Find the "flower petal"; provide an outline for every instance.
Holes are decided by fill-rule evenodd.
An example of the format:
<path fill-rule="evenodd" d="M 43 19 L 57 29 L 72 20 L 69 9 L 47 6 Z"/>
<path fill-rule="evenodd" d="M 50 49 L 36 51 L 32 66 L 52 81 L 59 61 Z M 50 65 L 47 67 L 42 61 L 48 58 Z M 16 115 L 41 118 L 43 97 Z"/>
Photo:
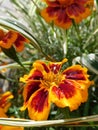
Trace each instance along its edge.
<path fill-rule="evenodd" d="M 4 109 L 0 107 L 0 117 L 4 117 L 7 118 L 7 114 L 6 116 Z M 1 130 L 1 129 L 0 128 L 0 130 Z"/>
<path fill-rule="evenodd" d="M 28 82 L 24 87 L 23 94 L 24 104 L 21 108 L 21 111 L 25 110 L 28 104 L 28 101 L 32 94 L 40 88 L 39 85 L 40 85 L 40 81 L 30 81 L 32 82 Z"/>
<path fill-rule="evenodd" d="M 66 29 L 67 29 L 71 26 L 72 22 L 72 21 L 68 16 L 66 13 L 66 8 L 54 7 L 47 7 L 47 8 L 42 10 L 41 13 L 42 17 L 47 21 L 45 22 L 51 23 L 49 22 L 54 22 L 55 25 L 62 27 Z"/>
<path fill-rule="evenodd" d="M 20 127 L 16 126 L 18 127 L 14 126 L 1 126 L 0 130 L 24 130 L 24 127 Z"/>
<path fill-rule="evenodd" d="M 38 80 L 43 79 L 43 75 L 42 72 L 35 68 L 36 69 L 32 69 L 28 75 L 24 75 L 24 76 L 20 78 L 20 81 L 26 83 L 24 82 L 28 82 L 34 80 Z"/>
<path fill-rule="evenodd" d="M 10 31 L 6 33 L 0 41 L 0 46 L 7 49 L 11 47 L 17 38 L 17 33 L 11 30 Z"/>
<path fill-rule="evenodd" d="M 84 6 L 86 5 L 82 6 L 84 5 L 73 3 L 75 4 L 73 4 L 66 8 L 66 12 L 69 17 L 75 20 L 76 23 L 78 23 L 82 21 L 82 19 L 83 19 L 89 16 L 91 12 L 90 8 L 86 7 Z"/>
<path fill-rule="evenodd" d="M 14 43 L 14 45 L 16 49 L 17 52 L 21 52 L 24 48 L 24 43 L 29 43 L 30 41 L 19 33 L 17 32 L 16 31 L 17 35 L 17 38 Z"/>
<path fill-rule="evenodd" d="M 63 64 L 68 60 L 66 58 L 60 62 L 50 62 L 49 65 L 50 70 L 55 74 L 57 74 L 60 70 L 62 66 L 62 64 Z"/>
<path fill-rule="evenodd" d="M 50 106 L 49 95 L 48 91 L 43 88 L 44 89 L 41 89 L 35 92 L 30 98 L 28 108 L 29 115 L 31 119 L 36 120 L 46 120 L 48 117 L 50 109 Z"/>
<path fill-rule="evenodd" d="M 49 69 L 46 63 L 42 61 L 38 60 L 33 63 L 33 67 L 37 69 L 43 73 L 44 72 L 49 73 L 50 70 Z"/>
<path fill-rule="evenodd" d="M 80 84 L 81 88 L 84 89 L 86 87 L 87 88 L 92 84 L 94 83 L 88 79 L 89 75 L 87 73 L 87 68 L 83 67 L 82 67 L 79 65 L 75 65 L 73 66 L 72 66 L 68 68 L 65 70 L 64 70 L 63 74 L 65 75 L 66 79 L 70 79 L 75 81 Z"/>
<path fill-rule="evenodd" d="M 10 91 L 6 91 L 5 93 L 1 95 L 0 100 L 0 107 L 2 107 L 6 106 L 6 105 L 10 98 L 11 100 L 13 97 L 12 93 Z"/>
<path fill-rule="evenodd" d="M 83 97 L 84 95 L 86 98 L 87 99 L 88 94 L 87 96 L 85 92 L 84 94 L 85 90 L 82 94 L 81 91 L 79 84 L 76 83 L 76 82 L 68 80 L 66 80 L 59 84 L 59 87 L 58 87 L 55 85 L 54 84 L 50 91 L 50 100 L 54 103 L 59 107 L 69 107 L 71 111 L 75 110 L 79 107 L 81 103 L 85 101 L 82 96 L 83 93 Z"/>

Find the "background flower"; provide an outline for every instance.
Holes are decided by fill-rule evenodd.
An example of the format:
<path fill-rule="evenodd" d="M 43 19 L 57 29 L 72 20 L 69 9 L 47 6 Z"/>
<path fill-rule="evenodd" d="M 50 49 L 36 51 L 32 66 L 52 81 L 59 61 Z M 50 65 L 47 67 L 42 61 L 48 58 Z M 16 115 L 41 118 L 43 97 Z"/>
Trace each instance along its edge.
<path fill-rule="evenodd" d="M 76 0 L 69 0 L 71 1 L 65 0 L 55 0 L 53 1 L 47 0 L 44 1 L 47 3 L 47 7 L 41 11 L 41 14 L 46 21 L 48 22 L 52 22 L 56 25 L 63 28 L 67 29 L 71 26 L 73 22 L 71 21 L 75 21 L 77 23 L 81 22 L 84 19 L 88 17 L 91 13 L 91 8 L 93 7 L 94 3 L 94 1 L 92 0 L 82 0 L 84 1 Z"/>

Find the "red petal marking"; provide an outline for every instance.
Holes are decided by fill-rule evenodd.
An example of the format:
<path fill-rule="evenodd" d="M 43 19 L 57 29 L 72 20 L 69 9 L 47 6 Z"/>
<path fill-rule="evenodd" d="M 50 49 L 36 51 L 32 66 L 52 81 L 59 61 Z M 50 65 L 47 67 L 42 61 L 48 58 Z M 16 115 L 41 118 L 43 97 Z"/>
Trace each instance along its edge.
<path fill-rule="evenodd" d="M 62 7 L 63 8 L 58 7 L 52 8 L 54 7 L 48 7 L 47 10 L 47 12 L 50 18 L 51 17 L 52 18 L 53 16 L 53 21 L 56 21 L 54 22 L 58 21 L 60 23 L 64 23 L 62 24 L 67 23 L 71 22 L 71 20 L 66 13 L 66 8 Z"/>
<path fill-rule="evenodd" d="M 60 5 L 59 1 L 55 0 L 57 1 L 52 2 L 48 0 L 45 0 L 47 4 L 51 7 L 55 7 L 60 6 Z"/>
<path fill-rule="evenodd" d="M 67 10 L 69 17 L 73 16 L 77 17 L 78 16 L 85 11 L 85 9 L 83 5 L 75 4 L 70 5 L 68 8 L 67 6 Z"/>
<path fill-rule="evenodd" d="M 21 35 L 18 33 L 17 32 L 18 36 L 14 44 L 15 44 L 16 47 L 19 47 L 20 46 L 20 42 L 25 42 L 26 38 L 25 38 Z"/>
<path fill-rule="evenodd" d="M 49 69 L 46 64 L 42 62 L 41 64 L 43 65 L 44 69 L 47 73 L 49 73 Z"/>
<path fill-rule="evenodd" d="M 52 89 L 53 93 L 54 92 L 60 101 L 61 98 L 65 98 L 66 97 L 67 99 L 71 98 L 75 95 L 76 91 L 75 89 L 76 89 L 72 81 L 65 80 L 65 81 L 59 84 L 59 87 L 54 86 Z"/>
<path fill-rule="evenodd" d="M 10 31 L 7 33 L 6 34 L 2 40 L 3 40 L 3 42 L 7 43 L 8 39 L 10 39 L 12 36 L 12 32 Z"/>
<path fill-rule="evenodd" d="M 0 40 L 2 40 L 4 36 L 4 32 L 1 28 L 0 30 Z"/>
<path fill-rule="evenodd" d="M 64 98 L 65 97 L 63 93 L 61 92 L 60 88 L 58 88 L 55 86 L 53 86 L 52 90 L 56 95 L 58 98 L 59 99 Z"/>
<path fill-rule="evenodd" d="M 2 95 L 0 98 L 0 107 L 2 107 L 6 104 L 8 100 L 13 98 L 13 96 L 11 92 L 8 91 L 3 94 Z"/>
<path fill-rule="evenodd" d="M 78 70 L 70 69 L 66 71 L 62 74 L 65 74 L 67 79 L 81 80 L 85 80 L 86 79 L 84 73 L 83 75 L 83 70 Z"/>
<path fill-rule="evenodd" d="M 82 6 L 87 3 L 88 0 L 75 0 L 75 2 L 73 3 L 77 3 L 82 5 Z"/>
<path fill-rule="evenodd" d="M 49 107 L 47 106 L 49 105 L 48 102 L 48 91 L 44 90 L 46 89 L 41 89 L 43 90 L 38 91 L 34 97 L 33 98 L 31 102 L 31 106 L 34 107 L 35 111 L 42 112 L 45 106 Z"/>
<path fill-rule="evenodd" d="M 72 81 L 65 80 L 64 82 L 59 85 L 59 89 L 60 89 L 62 93 L 63 91 L 63 95 L 64 94 L 66 98 L 70 98 L 75 95 L 76 91 L 76 89 Z"/>
<path fill-rule="evenodd" d="M 30 82 L 26 84 L 27 85 L 23 87 L 25 87 L 24 90 L 23 94 L 24 96 L 25 102 L 27 102 L 33 93 L 39 89 L 40 87 L 39 88 L 40 82 L 32 81 L 34 82 Z"/>
<path fill-rule="evenodd" d="M 59 69 L 60 71 L 61 64 L 57 64 L 53 63 L 55 64 L 50 64 L 49 67 L 52 72 L 54 72 L 54 74 L 58 73 Z"/>
<path fill-rule="evenodd" d="M 38 80 L 43 79 L 43 76 L 42 72 L 36 69 L 32 74 L 32 75 L 29 76 L 31 77 L 28 77 L 28 80 Z"/>
<path fill-rule="evenodd" d="M 52 7 L 47 7 L 47 12 L 50 17 L 52 17 L 57 16 L 58 12 L 60 9 L 59 7 L 54 7 L 56 8 Z"/>

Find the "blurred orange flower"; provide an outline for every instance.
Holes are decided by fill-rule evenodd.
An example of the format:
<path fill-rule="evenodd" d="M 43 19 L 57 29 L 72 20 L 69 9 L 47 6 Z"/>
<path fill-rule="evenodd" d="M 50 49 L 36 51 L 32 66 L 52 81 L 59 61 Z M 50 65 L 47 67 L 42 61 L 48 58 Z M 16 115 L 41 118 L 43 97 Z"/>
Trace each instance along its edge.
<path fill-rule="evenodd" d="M 9 106 L 10 108 L 11 103 L 8 101 L 13 98 L 13 96 L 11 92 L 9 91 L 5 92 L 5 93 L 0 95 L 0 115 L 1 119 L 2 117 L 7 118 L 9 117 L 6 115 L 6 111 L 7 113 Z M 22 127 L 6 126 L 0 125 L 0 130 L 24 130 L 24 128 Z"/>
<path fill-rule="evenodd" d="M 68 68 L 63 71 L 62 70 L 61 68 L 63 64 L 68 60 L 66 59 L 65 59 L 61 62 L 44 62 L 39 60 L 34 62 L 33 67 L 33 68 L 28 75 L 25 75 L 19 79 L 23 82 L 27 84 L 24 87 L 23 96 L 24 100 L 24 104 L 21 110 L 25 110 L 27 107 L 29 114 L 30 118 L 34 120 L 46 120 L 48 117 L 50 110 L 51 102 L 56 104 L 57 106 L 62 108 L 67 107 L 72 111 L 77 109 L 80 105 L 82 103 L 86 101 L 87 101 L 88 95 L 88 88 L 91 84 L 92 83 L 88 78 L 87 69 L 85 68 L 83 68 L 79 65 L 75 65 Z"/>
<path fill-rule="evenodd" d="M 1 112 L 0 113 L 0 117 L 2 117 L 2 113 L 3 114 L 7 112 L 9 107 L 10 107 L 11 103 L 8 101 L 13 98 L 13 96 L 11 92 L 9 91 L 6 92 L 2 94 L 0 94 L 0 111 L 3 111 Z M 3 117 L 4 117 L 4 116 L 3 115 Z"/>
<path fill-rule="evenodd" d="M 0 46 L 3 48 L 8 49 L 12 47 L 13 46 L 14 46 L 17 52 L 21 52 L 24 48 L 24 43 L 28 43 L 31 42 L 19 33 L 12 30 L 11 30 L 6 33 L 2 30 L 0 30 Z"/>
<path fill-rule="evenodd" d="M 79 23 L 80 22 L 91 14 L 91 11 L 94 4 L 94 0 L 43 0 L 47 3 L 47 7 L 41 11 L 41 14 L 44 19 L 48 22 L 54 22 L 54 24 L 60 27 L 67 29 L 72 25 L 72 20 L 73 20 L 77 23 Z"/>

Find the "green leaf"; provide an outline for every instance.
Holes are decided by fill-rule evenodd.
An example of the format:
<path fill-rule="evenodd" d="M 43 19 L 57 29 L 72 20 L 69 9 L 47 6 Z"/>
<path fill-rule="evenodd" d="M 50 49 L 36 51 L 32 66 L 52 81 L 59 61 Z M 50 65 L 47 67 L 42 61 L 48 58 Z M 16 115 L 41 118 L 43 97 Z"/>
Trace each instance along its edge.
<path fill-rule="evenodd" d="M 0 73 L 0 77 L 1 79 L 5 79 L 7 78 Z"/>
<path fill-rule="evenodd" d="M 86 55 L 85 53 L 80 59 L 82 64 L 88 68 L 88 69 L 96 74 L 98 74 L 98 54 L 91 53 L 91 54 Z"/>
<path fill-rule="evenodd" d="M 98 54 L 96 53 L 97 54 L 91 53 L 89 54 L 83 54 L 80 58 L 79 56 L 74 59 L 73 60 L 73 64 L 77 64 L 78 63 L 84 65 L 86 67 L 91 71 L 96 74 L 98 74 Z"/>
<path fill-rule="evenodd" d="M 6 55 L 10 58 L 12 59 L 20 65 L 25 69 L 23 65 L 20 61 L 18 57 L 14 48 L 15 47 L 12 47 L 8 49 L 2 48 L 2 50 L 5 54 Z"/>

